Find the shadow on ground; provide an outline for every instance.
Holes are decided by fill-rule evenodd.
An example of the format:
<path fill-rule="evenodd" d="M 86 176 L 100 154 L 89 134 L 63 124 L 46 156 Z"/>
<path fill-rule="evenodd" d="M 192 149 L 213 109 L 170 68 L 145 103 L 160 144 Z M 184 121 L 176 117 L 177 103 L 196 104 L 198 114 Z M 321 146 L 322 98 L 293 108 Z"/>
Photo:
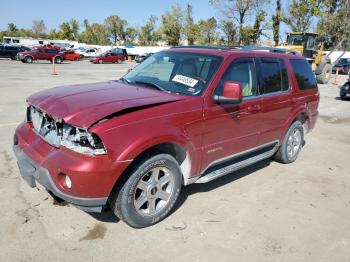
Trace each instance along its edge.
<path fill-rule="evenodd" d="M 177 211 L 185 202 L 189 196 L 197 193 L 213 191 L 218 188 L 227 184 L 235 181 L 248 175 L 252 174 L 257 171 L 270 165 L 272 161 L 271 159 L 267 159 L 259 162 L 253 165 L 237 171 L 226 175 L 222 177 L 212 181 L 208 183 L 200 184 L 193 184 L 182 188 L 182 191 L 177 202 L 174 207 L 172 213 Z M 103 222 L 112 223 L 116 223 L 121 220 L 114 214 L 112 210 L 108 207 L 104 212 L 100 213 L 87 213 L 91 216 L 97 220 Z"/>

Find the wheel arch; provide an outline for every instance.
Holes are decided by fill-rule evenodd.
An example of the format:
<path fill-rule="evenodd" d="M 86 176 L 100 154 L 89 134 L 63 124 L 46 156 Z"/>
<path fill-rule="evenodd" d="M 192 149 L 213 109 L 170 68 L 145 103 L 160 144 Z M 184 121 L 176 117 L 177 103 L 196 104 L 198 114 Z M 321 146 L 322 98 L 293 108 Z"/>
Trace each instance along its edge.
<path fill-rule="evenodd" d="M 130 176 L 133 168 L 139 164 L 144 160 L 158 154 L 168 154 L 172 156 L 178 163 L 180 167 L 182 174 L 182 184 L 186 184 L 186 178 L 190 175 L 191 167 L 191 161 L 189 155 L 189 150 L 182 144 L 177 142 L 171 141 L 166 141 L 151 145 L 139 152 L 133 160 L 116 180 L 114 186 L 113 186 L 108 198 L 110 200 L 114 196 L 119 193 L 120 189 L 122 188 L 124 184 Z"/>

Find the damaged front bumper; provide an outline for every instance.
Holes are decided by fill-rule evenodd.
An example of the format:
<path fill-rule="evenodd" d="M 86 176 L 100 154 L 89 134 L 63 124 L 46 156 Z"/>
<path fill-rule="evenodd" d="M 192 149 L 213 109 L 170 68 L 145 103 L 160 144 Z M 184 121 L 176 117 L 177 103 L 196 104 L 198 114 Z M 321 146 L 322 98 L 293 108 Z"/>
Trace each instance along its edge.
<path fill-rule="evenodd" d="M 69 195 L 63 192 L 56 186 L 51 177 L 49 171 L 45 168 L 37 164 L 29 157 L 16 145 L 14 145 L 13 149 L 17 159 L 17 163 L 22 177 L 31 188 L 36 187 L 36 183 L 39 183 L 55 196 L 68 202 L 85 211 L 90 212 L 101 212 L 103 208 L 107 202 L 107 197 L 101 198 L 85 198 Z"/>

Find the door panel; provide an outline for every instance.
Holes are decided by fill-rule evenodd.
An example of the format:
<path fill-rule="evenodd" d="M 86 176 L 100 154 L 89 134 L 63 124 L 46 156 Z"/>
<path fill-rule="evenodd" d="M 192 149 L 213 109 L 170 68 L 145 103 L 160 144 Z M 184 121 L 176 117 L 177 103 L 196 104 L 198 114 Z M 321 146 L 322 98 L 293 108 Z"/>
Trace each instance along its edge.
<path fill-rule="evenodd" d="M 294 102 L 292 98 L 290 83 L 286 66 L 283 59 L 260 58 L 259 60 L 261 88 L 260 93 L 262 94 L 261 99 L 261 111 L 260 115 L 261 121 L 261 132 L 259 140 L 259 144 L 264 144 L 276 140 L 281 140 L 284 136 L 284 125 L 289 116 L 293 106 Z"/>
<path fill-rule="evenodd" d="M 221 96 L 223 82 L 228 81 L 240 82 L 242 87 L 242 92 L 245 96 L 240 104 L 216 104 L 210 101 L 204 109 L 204 123 L 203 146 L 203 153 L 202 170 L 215 161 L 252 148 L 258 146 L 259 126 L 260 121 L 259 117 L 261 105 L 260 104 L 260 99 L 257 95 L 257 87 L 255 63 L 253 58 L 242 58 L 233 60 L 221 79 L 214 93 Z"/>

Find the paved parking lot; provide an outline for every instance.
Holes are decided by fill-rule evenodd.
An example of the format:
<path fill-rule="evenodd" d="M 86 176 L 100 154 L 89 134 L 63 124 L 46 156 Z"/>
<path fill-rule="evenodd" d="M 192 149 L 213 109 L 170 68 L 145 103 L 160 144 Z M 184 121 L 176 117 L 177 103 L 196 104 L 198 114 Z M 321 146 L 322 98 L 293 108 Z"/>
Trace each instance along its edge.
<path fill-rule="evenodd" d="M 338 87 L 331 84 L 321 86 L 320 118 L 314 131 L 306 137 L 306 146 L 295 163 L 288 165 L 265 161 L 207 184 L 195 184 L 184 189 L 177 209 L 170 217 L 153 227 L 137 230 L 127 226 L 110 213 L 92 216 L 71 206 L 55 203 L 44 190 L 31 189 L 21 180 L 11 147 L 14 130 L 17 124 L 25 118 L 25 98 L 33 92 L 60 85 L 105 81 L 121 77 L 133 63 L 92 65 L 85 61 L 57 65 L 58 75 L 51 75 L 49 62 L 26 64 L 16 61 L 0 60 L 0 244 L 0 261 L 180 261 L 319 261 L 350 261 L 350 175 L 348 162 L 350 154 L 350 101 L 338 100 Z M 338 82 L 345 82 L 345 76 L 340 76 Z"/>

